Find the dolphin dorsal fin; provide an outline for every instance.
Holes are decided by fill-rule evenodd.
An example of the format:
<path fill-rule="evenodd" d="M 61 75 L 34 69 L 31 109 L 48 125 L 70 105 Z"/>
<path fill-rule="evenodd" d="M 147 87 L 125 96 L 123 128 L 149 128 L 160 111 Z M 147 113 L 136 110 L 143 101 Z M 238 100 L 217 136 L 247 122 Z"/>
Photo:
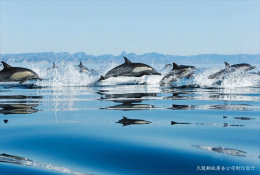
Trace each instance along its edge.
<path fill-rule="evenodd" d="M 124 56 L 125 62 L 125 64 L 131 64 L 132 63 L 128 58 Z"/>
<path fill-rule="evenodd" d="M 227 68 L 231 67 L 231 66 L 228 62 L 224 62 L 225 64 L 226 69 Z"/>
<path fill-rule="evenodd" d="M 123 119 L 129 119 L 127 117 L 123 116 Z"/>
<path fill-rule="evenodd" d="M 179 64 L 178 66 L 177 64 L 173 62 L 173 65 L 172 70 L 177 69 L 179 68 Z"/>
<path fill-rule="evenodd" d="M 54 61 L 53 64 L 53 68 L 57 67 L 56 66 Z"/>
<path fill-rule="evenodd" d="M 3 61 L 1 61 L 4 67 L 4 69 L 10 68 L 13 67 Z"/>
<path fill-rule="evenodd" d="M 80 60 L 80 62 L 79 66 L 83 66 L 82 62 Z"/>

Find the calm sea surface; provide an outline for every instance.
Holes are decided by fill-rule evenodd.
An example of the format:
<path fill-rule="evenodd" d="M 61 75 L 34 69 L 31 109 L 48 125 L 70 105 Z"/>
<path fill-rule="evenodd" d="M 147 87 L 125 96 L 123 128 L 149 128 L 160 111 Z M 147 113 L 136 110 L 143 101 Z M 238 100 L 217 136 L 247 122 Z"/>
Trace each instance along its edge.
<path fill-rule="evenodd" d="M 75 174 L 218 174 L 260 174 L 260 88 L 234 88 L 230 89 L 196 88 L 184 87 L 180 88 L 143 85 L 128 85 L 89 87 L 77 87 L 33 88 L 25 86 L 4 86 L 0 90 L 0 174 L 60 174 L 64 173 Z"/>

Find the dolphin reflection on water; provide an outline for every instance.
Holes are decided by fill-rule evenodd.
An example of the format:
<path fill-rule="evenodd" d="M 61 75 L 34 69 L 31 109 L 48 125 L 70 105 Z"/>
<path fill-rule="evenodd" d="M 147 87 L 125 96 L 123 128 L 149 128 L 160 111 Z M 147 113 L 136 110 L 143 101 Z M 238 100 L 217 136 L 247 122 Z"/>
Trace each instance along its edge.
<path fill-rule="evenodd" d="M 142 102 L 142 101 L 153 97 L 157 97 L 157 93 L 132 93 L 116 94 L 112 94 L 104 92 L 98 92 L 101 96 L 101 100 L 110 100 L 114 102 L 127 103 Z"/>
<path fill-rule="evenodd" d="M 26 101 L 14 101 L 13 104 L 0 104 L 0 114 L 6 114 L 4 115 L 13 114 L 30 114 L 35 113 L 39 111 L 39 109 L 34 108 L 36 107 L 40 104 L 36 104 L 35 100 L 34 103 L 35 104 L 26 104 Z"/>
<path fill-rule="evenodd" d="M 157 97 L 157 93 L 137 93 L 113 94 L 108 94 L 110 93 L 105 91 L 101 91 L 97 93 L 101 95 L 101 100 L 107 100 L 112 101 L 118 103 L 122 103 L 117 105 L 104 108 L 100 108 L 102 109 L 117 110 L 144 110 L 154 108 L 154 106 L 149 104 L 142 104 L 141 102 L 146 100 L 152 97 L 152 98 Z"/>
<path fill-rule="evenodd" d="M 30 114 L 35 113 L 39 111 L 40 110 L 35 108 L 38 106 L 39 106 L 40 101 L 36 101 L 33 99 L 42 99 L 42 96 L 34 96 L 16 95 L 9 95 L 5 96 L 0 96 L 0 99 L 4 100 L 0 102 L 0 114 L 8 115 L 9 114 Z M 10 101 L 10 99 L 12 99 L 15 101 Z"/>
<path fill-rule="evenodd" d="M 173 104 L 171 108 L 168 109 L 177 110 L 191 110 L 195 109 L 196 106 L 194 105 L 183 105 Z"/>
<path fill-rule="evenodd" d="M 108 107 L 104 108 L 99 108 L 101 109 L 116 110 L 122 110 L 126 111 L 131 110 L 146 110 L 154 108 L 154 106 L 153 105 L 145 104 L 137 104 L 131 103 L 127 102 L 129 103 L 124 103 L 113 106 Z"/>

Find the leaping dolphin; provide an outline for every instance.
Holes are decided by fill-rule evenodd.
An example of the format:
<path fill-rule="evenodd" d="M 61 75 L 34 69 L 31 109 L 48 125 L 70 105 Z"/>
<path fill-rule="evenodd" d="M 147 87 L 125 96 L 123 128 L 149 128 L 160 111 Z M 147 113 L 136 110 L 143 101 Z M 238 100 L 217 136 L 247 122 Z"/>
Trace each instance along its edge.
<path fill-rule="evenodd" d="M 191 78 L 194 73 L 196 69 L 194 66 L 178 65 L 177 64 L 173 62 L 172 66 L 172 70 L 164 76 L 160 82 L 160 84 L 169 84 L 169 83 L 177 81 L 181 79 L 187 78 Z"/>
<path fill-rule="evenodd" d="M 2 63 L 4 67 L 0 72 L 0 82 L 17 82 L 22 83 L 28 80 L 36 79 L 40 79 L 38 75 L 33 71 L 29 69 L 20 67 L 13 67 L 6 63 L 2 61 Z"/>
<path fill-rule="evenodd" d="M 208 77 L 210 79 L 217 79 L 224 78 L 224 75 L 237 71 L 241 71 L 246 72 L 256 68 L 255 66 L 252 66 L 249 64 L 244 63 L 231 65 L 229 63 L 225 62 L 224 61 L 225 65 L 225 68 L 213 74 Z"/>
<path fill-rule="evenodd" d="M 90 71 L 87 67 L 83 65 L 81 61 L 80 62 L 79 66 L 78 64 L 78 68 L 81 74 L 83 71 L 85 73 L 89 73 Z"/>
<path fill-rule="evenodd" d="M 126 76 L 133 77 L 140 77 L 144 75 L 162 75 L 159 73 L 153 68 L 152 67 L 142 63 L 132 63 L 128 58 L 124 57 L 125 61 L 125 63 L 118 66 L 107 72 L 105 76 L 101 76 L 99 80 L 97 81 L 101 81 L 109 78 L 112 77 Z"/>
<path fill-rule="evenodd" d="M 58 68 L 55 63 L 56 62 L 53 62 L 53 66 L 52 67 L 47 69 L 47 71 L 54 70 Z"/>
<path fill-rule="evenodd" d="M 57 67 L 54 61 L 53 64 L 52 69 L 58 68 Z"/>

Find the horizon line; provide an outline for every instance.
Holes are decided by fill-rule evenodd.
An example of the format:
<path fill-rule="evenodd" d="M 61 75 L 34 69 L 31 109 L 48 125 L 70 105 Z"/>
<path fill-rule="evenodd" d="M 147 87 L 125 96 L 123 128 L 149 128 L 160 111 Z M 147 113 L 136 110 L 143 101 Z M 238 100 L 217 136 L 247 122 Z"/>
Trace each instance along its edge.
<path fill-rule="evenodd" d="M 97 55 L 95 54 L 89 54 L 83 51 L 71 53 L 71 52 L 64 51 L 62 52 L 47 51 L 45 52 L 32 52 L 14 53 L 0 53 L 0 56 L 5 55 L 14 55 L 31 54 L 44 54 L 48 53 L 59 54 L 64 53 L 68 54 L 73 55 L 80 53 L 83 53 L 90 56 L 101 56 L 108 55 L 115 56 L 128 55 L 133 54 L 138 56 L 142 55 L 153 54 L 158 54 L 172 56 L 190 56 L 207 55 L 260 55 L 260 53 L 235 53 L 229 54 L 211 53 L 194 54 L 188 55 L 182 55 L 172 54 L 168 54 L 157 52 L 149 52 L 141 54 L 137 54 L 133 52 L 129 52 L 123 51 L 118 55 L 111 54 L 107 53 Z"/>

